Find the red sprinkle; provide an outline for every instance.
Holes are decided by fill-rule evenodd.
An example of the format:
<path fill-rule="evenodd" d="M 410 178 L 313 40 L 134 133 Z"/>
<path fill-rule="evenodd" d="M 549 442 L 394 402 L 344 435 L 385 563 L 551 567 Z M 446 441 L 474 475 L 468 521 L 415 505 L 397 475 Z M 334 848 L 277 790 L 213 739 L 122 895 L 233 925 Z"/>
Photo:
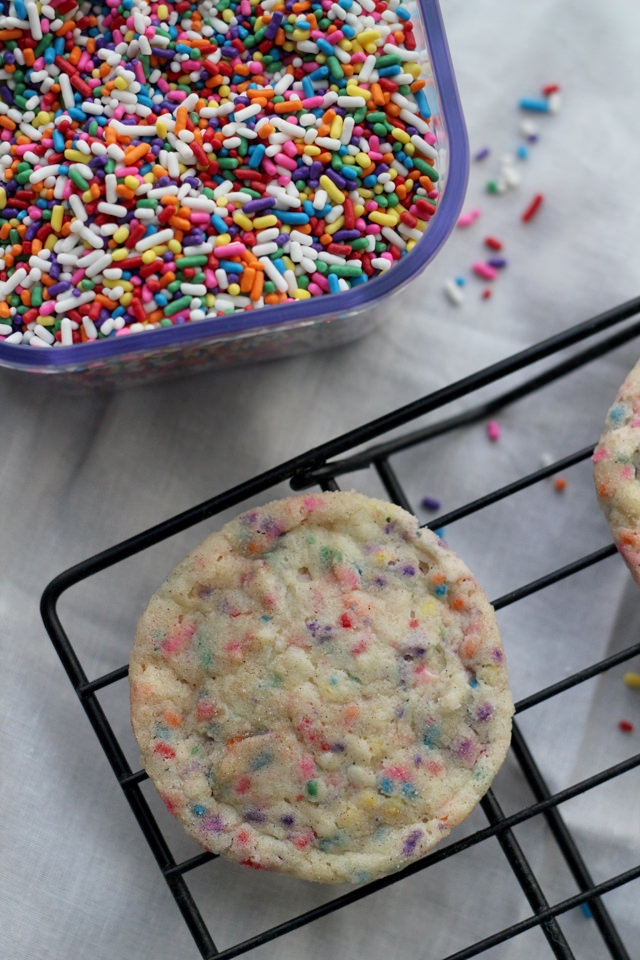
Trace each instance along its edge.
<path fill-rule="evenodd" d="M 528 222 L 535 216 L 544 199 L 543 194 L 536 194 L 532 201 L 522 214 L 521 218 L 522 222 Z"/>
<path fill-rule="evenodd" d="M 567 480 L 563 477 L 558 477 L 554 482 L 554 487 L 556 491 L 560 492 L 564 491 L 567 485 Z"/>
<path fill-rule="evenodd" d="M 485 288 L 487 289 L 483 290 L 481 295 L 484 300 L 491 298 L 492 294 L 492 290 L 488 288 Z"/>
<path fill-rule="evenodd" d="M 618 723 L 619 729 L 625 732 L 632 732 L 634 728 L 632 723 L 623 720 Z"/>
<path fill-rule="evenodd" d="M 484 241 L 486 246 L 493 250 L 497 251 L 501 250 L 503 245 L 500 240 L 492 236 L 487 236 Z"/>
<path fill-rule="evenodd" d="M 543 86 L 541 91 L 544 96 L 549 96 L 560 91 L 560 86 L 556 83 L 552 83 Z"/>

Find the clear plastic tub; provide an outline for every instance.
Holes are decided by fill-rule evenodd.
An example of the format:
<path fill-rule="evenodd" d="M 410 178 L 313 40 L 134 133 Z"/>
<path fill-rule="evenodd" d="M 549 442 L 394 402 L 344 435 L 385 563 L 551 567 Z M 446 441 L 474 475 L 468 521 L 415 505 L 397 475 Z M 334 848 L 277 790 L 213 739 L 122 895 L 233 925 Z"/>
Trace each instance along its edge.
<path fill-rule="evenodd" d="M 0 368 L 24 376 L 36 375 L 66 386 L 113 386 L 136 383 L 190 370 L 247 364 L 342 344 L 364 335 L 393 314 L 392 298 L 397 298 L 406 284 L 426 267 L 445 241 L 457 221 L 467 183 L 469 160 L 467 136 L 438 0 L 405 0 L 403 6 L 411 12 L 417 44 L 416 57 L 423 66 L 436 143 L 440 196 L 437 210 L 418 244 L 390 270 L 367 283 L 344 292 L 207 319 L 191 323 L 46 350 L 0 341 Z"/>

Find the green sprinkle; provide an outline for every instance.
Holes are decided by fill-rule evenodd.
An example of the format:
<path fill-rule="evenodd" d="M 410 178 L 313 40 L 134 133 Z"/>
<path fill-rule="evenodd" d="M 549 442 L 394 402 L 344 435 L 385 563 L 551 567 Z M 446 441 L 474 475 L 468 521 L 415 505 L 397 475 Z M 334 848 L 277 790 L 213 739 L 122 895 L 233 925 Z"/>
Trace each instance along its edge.
<path fill-rule="evenodd" d="M 318 790 L 317 780 L 309 780 L 306 785 L 306 790 L 309 796 L 317 796 Z"/>
<path fill-rule="evenodd" d="M 172 316 L 173 315 L 188 307 L 193 297 L 186 295 L 179 298 L 166 306 L 163 311 L 166 317 Z"/>
<path fill-rule="evenodd" d="M 191 256 L 183 257 L 175 261 L 175 269 L 180 271 L 189 267 L 202 266 L 206 265 L 208 261 L 207 255 L 193 255 Z"/>
<path fill-rule="evenodd" d="M 72 167 L 69 171 L 69 177 L 77 187 L 85 191 L 89 190 L 90 185 L 87 181 L 76 169 Z"/>

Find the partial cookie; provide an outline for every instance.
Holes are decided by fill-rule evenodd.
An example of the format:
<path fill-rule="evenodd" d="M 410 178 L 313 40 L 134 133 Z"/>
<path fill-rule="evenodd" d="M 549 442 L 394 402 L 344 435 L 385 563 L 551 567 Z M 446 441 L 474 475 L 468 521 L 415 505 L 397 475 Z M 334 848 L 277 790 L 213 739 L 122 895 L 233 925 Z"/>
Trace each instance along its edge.
<path fill-rule="evenodd" d="M 138 625 L 130 667 L 132 722 L 146 768 L 170 810 L 193 837 L 210 850 L 249 865 L 323 882 L 361 882 L 400 869 L 427 852 L 470 812 L 488 788 L 508 749 L 513 709 L 503 652 L 493 609 L 466 566 L 431 531 L 418 529 L 417 519 L 398 507 L 353 492 L 290 497 L 244 513 L 208 538 L 178 566 L 152 598 Z"/>
<path fill-rule="evenodd" d="M 627 563 L 636 582 L 640 585 L 640 481 L 637 476 L 640 466 L 640 360 L 630 373 L 619 390 L 614 404 L 608 412 L 604 431 L 593 455 L 595 484 L 599 502 L 609 523 L 615 544 Z"/>

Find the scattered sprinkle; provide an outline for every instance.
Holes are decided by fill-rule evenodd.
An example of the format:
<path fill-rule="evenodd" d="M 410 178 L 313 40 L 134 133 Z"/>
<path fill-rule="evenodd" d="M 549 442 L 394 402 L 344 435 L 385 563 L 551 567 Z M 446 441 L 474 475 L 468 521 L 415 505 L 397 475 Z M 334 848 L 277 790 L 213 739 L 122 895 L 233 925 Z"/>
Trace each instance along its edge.
<path fill-rule="evenodd" d="M 533 219 L 543 202 L 544 198 L 542 194 L 536 194 L 529 205 L 522 214 L 521 217 L 522 222 L 528 222 Z"/>
<path fill-rule="evenodd" d="M 474 161 L 479 162 L 485 159 L 490 155 L 490 151 L 488 147 L 482 148 L 474 154 Z"/>
<path fill-rule="evenodd" d="M 501 431 L 498 422 L 494 420 L 490 420 L 487 425 L 487 434 L 489 439 L 493 442 L 497 441 L 501 435 Z"/>
<path fill-rule="evenodd" d="M 584 916 L 588 919 L 592 919 L 592 911 L 587 903 L 583 903 L 579 906 Z"/>
<path fill-rule="evenodd" d="M 535 98 L 527 97 L 525 98 L 521 98 L 518 103 L 520 109 L 540 113 L 545 113 L 549 112 L 549 106 L 547 98 Z"/>
<path fill-rule="evenodd" d="M 446 296 L 451 303 L 459 307 L 464 302 L 465 296 L 463 288 L 454 280 L 448 280 L 444 285 L 443 289 Z"/>
<path fill-rule="evenodd" d="M 498 239 L 492 236 L 487 236 L 484 241 L 485 245 L 491 249 L 496 251 L 500 251 L 503 246 L 502 242 Z"/>
<path fill-rule="evenodd" d="M 490 264 L 478 261 L 473 263 L 472 268 L 474 273 L 478 276 L 486 280 L 494 280 L 497 275 L 497 270 L 492 266 Z"/>
<path fill-rule="evenodd" d="M 481 297 L 482 299 L 487 300 L 491 298 L 492 294 L 492 290 L 489 288 L 485 288 L 482 292 Z"/>
<path fill-rule="evenodd" d="M 481 214 L 481 209 L 475 208 L 466 213 L 462 214 L 459 218 L 457 222 L 457 227 L 466 227 L 471 225 Z"/>
<path fill-rule="evenodd" d="M 633 732 L 634 728 L 633 724 L 625 720 L 621 720 L 618 725 L 620 730 L 624 732 Z"/>
<path fill-rule="evenodd" d="M 562 477 L 557 477 L 554 481 L 554 489 L 558 492 L 562 492 L 566 489 L 567 483 L 566 478 Z"/>
<path fill-rule="evenodd" d="M 441 502 L 433 497 L 426 496 L 421 499 L 421 507 L 427 510 L 432 511 L 436 511 L 440 510 L 441 506 Z"/>
<path fill-rule="evenodd" d="M 625 684 L 631 688 L 640 689 L 640 674 L 635 672 L 625 672 L 623 679 Z"/>

